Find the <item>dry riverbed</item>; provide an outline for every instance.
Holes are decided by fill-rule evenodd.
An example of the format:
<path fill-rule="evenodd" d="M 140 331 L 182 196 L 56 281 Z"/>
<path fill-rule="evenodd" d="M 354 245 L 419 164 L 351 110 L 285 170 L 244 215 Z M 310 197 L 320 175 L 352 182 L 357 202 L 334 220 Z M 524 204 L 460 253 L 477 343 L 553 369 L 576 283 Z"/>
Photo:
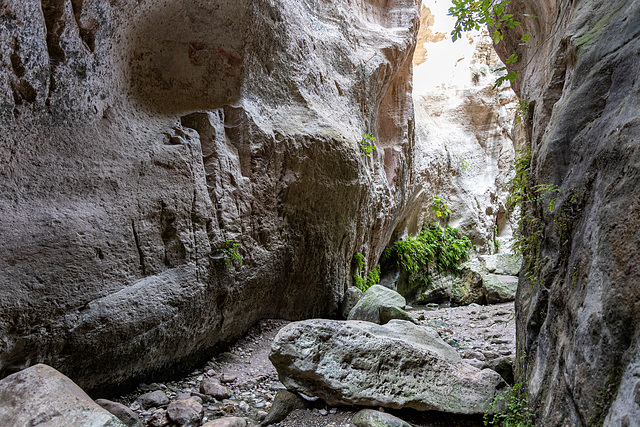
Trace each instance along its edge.
<path fill-rule="evenodd" d="M 122 396 L 119 400 L 137 413 L 145 426 L 163 427 L 171 425 L 167 417 L 166 404 L 144 410 L 136 401 L 139 395 L 145 392 L 160 390 L 172 401 L 192 396 L 201 401 L 205 415 L 200 425 L 218 418 L 235 416 L 245 418 L 250 426 L 258 426 L 269 410 L 277 391 L 285 388 L 278 380 L 277 372 L 268 359 L 271 343 L 278 330 L 290 322 L 279 320 L 264 320 L 252 328 L 245 337 L 229 349 L 183 379 L 166 383 L 142 384 L 138 393 Z M 472 305 L 463 307 L 431 309 L 414 309 L 410 312 L 420 324 L 435 328 L 446 342 L 452 345 L 466 362 L 478 367 L 493 367 L 503 360 L 513 359 L 515 352 L 514 303 L 487 306 Z M 294 411 L 283 421 L 273 426 L 305 427 L 320 426 L 330 427 L 351 426 L 351 419 L 359 408 L 339 407 L 329 407 L 320 402 L 316 402 L 313 409 Z M 481 417 L 453 417 L 442 414 L 420 413 L 413 411 L 389 411 L 415 426 L 482 426 Z M 213 399 L 201 392 L 201 384 L 209 378 L 221 379 L 229 394 L 227 398 Z"/>

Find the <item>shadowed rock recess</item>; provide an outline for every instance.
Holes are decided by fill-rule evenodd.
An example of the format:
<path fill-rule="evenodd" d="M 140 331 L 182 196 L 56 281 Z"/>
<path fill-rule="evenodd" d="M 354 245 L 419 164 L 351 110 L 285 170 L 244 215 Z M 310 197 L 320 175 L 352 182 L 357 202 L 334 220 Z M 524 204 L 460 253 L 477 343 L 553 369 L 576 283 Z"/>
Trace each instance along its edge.
<path fill-rule="evenodd" d="M 531 172 L 533 185 L 551 185 L 554 194 L 537 203 L 532 213 L 543 219 L 533 280 L 521 278 L 517 297 L 518 377 L 527 382 L 538 419 L 537 426 L 577 426 L 590 425 L 627 426 L 636 425 L 640 419 L 640 266 L 636 260 L 640 239 L 640 79 L 640 2 L 632 0 L 592 1 L 549 0 L 538 2 L 514 0 L 509 9 L 524 24 L 515 31 L 507 32 L 502 58 L 515 51 L 521 58 L 513 67 L 521 75 L 516 88 L 529 105 L 528 138 L 532 146 L 533 158 Z M 525 32 L 533 38 L 524 46 L 519 40 Z M 549 199 L 556 197 L 555 204 L 549 207 Z"/>
<path fill-rule="evenodd" d="M 40 362 L 54 366 L 89 391 L 102 390 L 140 378 L 186 370 L 224 343 L 238 338 L 258 319 L 272 317 L 298 318 L 336 314 L 351 276 L 351 258 L 360 251 L 373 266 L 401 217 L 409 195 L 413 125 L 411 92 L 412 58 L 419 18 L 416 0 L 346 0 L 335 2 L 276 0 L 149 0 L 90 1 L 31 0 L 0 3 L 0 217 L 0 376 Z M 365 131 L 378 135 L 378 148 L 370 159 L 361 154 L 358 140 Z M 220 251 L 234 242 L 245 263 L 227 266 Z"/>

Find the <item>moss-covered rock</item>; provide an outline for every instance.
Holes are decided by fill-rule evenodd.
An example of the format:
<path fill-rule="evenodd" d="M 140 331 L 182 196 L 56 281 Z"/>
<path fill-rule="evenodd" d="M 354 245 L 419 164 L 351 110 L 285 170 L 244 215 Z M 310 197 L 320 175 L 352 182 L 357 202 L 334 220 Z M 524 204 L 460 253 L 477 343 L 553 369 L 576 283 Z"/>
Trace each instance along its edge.
<path fill-rule="evenodd" d="M 397 313 L 404 308 L 406 304 L 406 300 L 397 292 L 379 285 L 374 285 L 365 292 L 362 298 L 349 313 L 348 320 L 362 320 L 380 324 L 382 323 L 380 314 L 382 308 L 395 308 Z M 392 313 L 389 310 L 388 314 Z"/>

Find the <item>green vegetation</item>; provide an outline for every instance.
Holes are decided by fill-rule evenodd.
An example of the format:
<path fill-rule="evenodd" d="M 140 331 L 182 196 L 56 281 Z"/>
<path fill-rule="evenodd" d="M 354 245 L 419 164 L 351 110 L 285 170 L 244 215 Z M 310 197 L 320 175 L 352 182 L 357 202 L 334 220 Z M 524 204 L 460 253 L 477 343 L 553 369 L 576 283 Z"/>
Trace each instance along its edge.
<path fill-rule="evenodd" d="M 225 243 L 227 247 L 220 249 L 220 250 L 227 266 L 230 267 L 234 260 L 240 267 L 243 263 L 243 260 L 238 251 L 237 248 L 240 247 L 240 244 L 230 242 L 228 239 Z"/>
<path fill-rule="evenodd" d="M 450 216 L 451 210 L 447 206 L 447 201 L 443 198 L 436 196 L 431 206 L 431 210 L 435 212 L 437 217 L 444 219 Z"/>
<path fill-rule="evenodd" d="M 518 124 L 525 122 L 529 119 L 531 114 L 529 105 L 529 101 L 526 99 L 519 99 L 516 107 L 515 116 L 515 123 Z"/>
<path fill-rule="evenodd" d="M 460 156 L 458 156 L 459 164 L 460 162 L 460 167 L 463 173 L 465 173 L 471 170 L 471 167 L 466 159 Z"/>
<path fill-rule="evenodd" d="M 437 224 L 433 224 L 424 227 L 418 236 L 395 242 L 386 249 L 381 258 L 383 262 L 393 262 L 400 269 L 408 275 L 410 283 L 415 283 L 421 273 L 427 272 L 425 280 L 429 281 L 428 272 L 430 267 L 439 272 L 447 271 L 455 274 L 459 272 L 459 263 L 467 258 L 473 245 L 468 237 L 463 235 L 458 229 L 449 226 L 443 227 Z"/>
<path fill-rule="evenodd" d="M 498 228 L 498 223 L 494 224 L 494 228 L 493 239 L 494 249 L 496 253 L 500 251 L 499 250 L 502 244 L 502 242 L 498 240 L 499 231 Z"/>
<path fill-rule="evenodd" d="M 461 37 L 463 31 L 479 30 L 483 27 L 489 27 L 491 31 L 491 36 L 494 44 L 498 44 L 504 39 L 504 30 L 513 29 L 521 25 L 521 23 L 515 20 L 513 14 L 505 13 L 507 5 L 511 3 L 511 0 L 452 0 L 453 5 L 449 10 L 450 15 L 456 18 L 456 22 L 451 34 L 454 42 Z M 498 87 L 508 80 L 512 82 L 518 78 L 518 74 L 512 71 L 503 76 L 498 78 L 494 87 Z M 517 62 L 519 58 L 516 54 L 511 54 L 505 63 L 510 64 Z M 529 40 L 530 36 L 525 34 L 521 39 L 524 43 Z M 498 70 L 506 70 L 505 66 Z M 524 15 L 530 17 L 536 17 L 533 15 Z"/>
<path fill-rule="evenodd" d="M 525 271 L 531 273 L 534 268 L 539 252 L 539 248 L 542 232 L 542 224 L 539 218 L 535 216 L 533 210 L 534 199 L 530 175 L 530 171 L 532 156 L 531 149 L 527 148 L 519 153 L 519 157 L 515 160 L 515 175 L 506 186 L 509 193 L 506 201 L 507 207 L 507 216 L 515 220 L 515 226 L 513 234 L 513 250 L 515 254 L 523 256 L 524 262 L 523 266 Z"/>
<path fill-rule="evenodd" d="M 356 253 L 353 257 L 353 264 L 355 268 L 355 272 L 353 277 L 355 285 L 358 288 L 363 292 L 364 292 L 372 286 L 379 283 L 380 279 L 380 265 L 378 265 L 373 269 L 369 271 L 366 278 L 363 277 L 363 273 L 367 265 L 364 255 L 360 253 Z"/>
<path fill-rule="evenodd" d="M 490 426 L 513 427 L 534 427 L 532 414 L 528 406 L 528 400 L 522 383 L 517 383 L 508 390 L 498 395 L 489 403 L 489 407 L 484 416 L 484 426 Z M 507 406 L 502 411 L 494 413 L 496 409 L 503 406 L 503 404 Z"/>
<path fill-rule="evenodd" d="M 371 153 L 375 150 L 375 145 L 374 145 L 377 140 L 372 134 L 368 133 L 369 134 L 362 134 L 359 143 L 363 155 L 367 157 L 371 157 Z"/>

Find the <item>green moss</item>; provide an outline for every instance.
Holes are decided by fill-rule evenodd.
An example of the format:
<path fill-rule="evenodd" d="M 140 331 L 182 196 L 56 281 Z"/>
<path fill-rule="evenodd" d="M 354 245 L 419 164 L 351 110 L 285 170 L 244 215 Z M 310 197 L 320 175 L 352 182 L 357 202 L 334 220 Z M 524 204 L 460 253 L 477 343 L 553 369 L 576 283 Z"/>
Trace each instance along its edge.
<path fill-rule="evenodd" d="M 610 371 L 606 382 L 600 389 L 594 401 L 594 412 L 589 419 L 588 426 L 593 427 L 600 427 L 604 425 L 605 419 L 618 392 L 623 374 L 623 369 L 619 364 L 615 364 Z"/>
<path fill-rule="evenodd" d="M 576 39 L 575 44 L 579 51 L 583 51 L 589 48 L 602 36 L 604 31 L 612 25 L 614 20 L 618 14 L 622 11 L 622 8 L 618 9 L 618 10 L 605 14 L 588 32 L 581 36 Z"/>

